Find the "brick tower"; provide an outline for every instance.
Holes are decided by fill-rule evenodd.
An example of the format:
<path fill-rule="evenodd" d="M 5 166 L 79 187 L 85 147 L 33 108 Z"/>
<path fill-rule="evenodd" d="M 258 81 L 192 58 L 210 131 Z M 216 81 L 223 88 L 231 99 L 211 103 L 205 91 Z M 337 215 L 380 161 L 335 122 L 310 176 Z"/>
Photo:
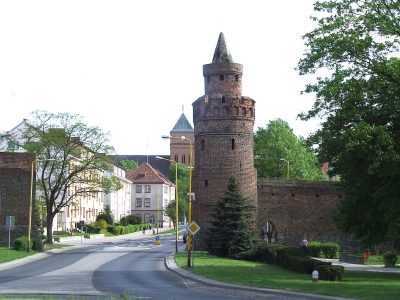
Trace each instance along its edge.
<path fill-rule="evenodd" d="M 223 33 L 220 33 L 212 62 L 203 66 L 203 73 L 205 85 L 205 95 L 196 100 L 193 104 L 193 110 L 195 145 L 195 167 L 193 175 L 193 190 L 195 194 L 195 200 L 193 204 L 193 219 L 199 224 L 202 229 L 196 237 L 203 246 L 204 235 L 212 219 L 213 208 L 217 202 L 227 191 L 228 178 L 233 175 L 238 181 L 243 194 L 255 209 L 255 219 L 257 210 L 257 179 L 253 156 L 253 128 L 255 116 L 255 101 L 248 97 L 242 96 L 242 65 L 233 62 L 230 54 L 227 49 Z"/>

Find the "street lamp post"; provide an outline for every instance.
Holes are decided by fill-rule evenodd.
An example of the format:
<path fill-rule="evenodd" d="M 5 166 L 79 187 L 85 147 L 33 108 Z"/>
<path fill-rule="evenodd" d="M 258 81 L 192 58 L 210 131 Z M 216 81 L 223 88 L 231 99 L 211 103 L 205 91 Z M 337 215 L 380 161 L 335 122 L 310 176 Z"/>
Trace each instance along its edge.
<path fill-rule="evenodd" d="M 27 252 L 29 252 L 31 247 L 31 238 L 32 220 L 33 200 L 33 179 L 34 169 L 36 165 L 37 162 L 46 161 L 53 161 L 56 159 L 46 159 L 38 160 L 36 159 L 32 161 L 31 166 L 31 171 L 30 190 L 29 206 L 28 219 L 28 245 Z"/>
<path fill-rule="evenodd" d="M 283 158 L 280 159 L 280 160 L 285 162 L 287 165 L 287 179 L 289 179 L 289 164 L 290 164 L 289 160 L 287 160 Z"/>
<path fill-rule="evenodd" d="M 176 184 L 175 191 L 175 210 L 176 216 L 175 220 L 176 228 L 175 227 L 176 235 L 176 252 L 178 252 L 178 212 L 179 197 L 178 194 L 178 163 L 172 160 L 168 159 L 158 156 L 156 156 L 157 159 L 166 160 L 174 163 L 175 165 L 175 186 Z"/>
<path fill-rule="evenodd" d="M 185 140 L 189 142 L 189 198 L 188 219 L 188 224 L 191 224 L 192 220 L 192 168 L 192 140 L 184 136 L 178 137 L 169 136 L 163 135 L 162 138 L 165 139 L 176 139 Z M 192 247 L 193 243 L 192 239 L 192 235 L 189 231 L 188 233 L 186 242 L 188 251 L 188 267 L 192 266 L 191 265 Z"/>

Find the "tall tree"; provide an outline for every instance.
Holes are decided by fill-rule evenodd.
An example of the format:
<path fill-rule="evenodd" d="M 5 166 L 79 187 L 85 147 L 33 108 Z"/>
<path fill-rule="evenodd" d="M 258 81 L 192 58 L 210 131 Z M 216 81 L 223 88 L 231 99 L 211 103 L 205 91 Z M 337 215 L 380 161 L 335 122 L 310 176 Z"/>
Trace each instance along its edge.
<path fill-rule="evenodd" d="M 24 132 L 23 147 L 29 152 L 35 153 L 37 157 L 38 174 L 36 183 L 38 192 L 45 201 L 46 209 L 47 242 L 52 244 L 52 227 L 54 218 L 65 206 L 74 204 L 81 195 L 89 193 L 94 194 L 121 188 L 121 183 L 114 175 L 108 178 L 102 177 L 103 172 L 111 170 L 111 165 L 106 155 L 113 153 L 113 148 L 107 145 L 108 135 L 104 133 L 97 127 L 90 127 L 83 122 L 80 116 L 67 113 L 55 114 L 43 111 L 37 111 L 32 114 L 28 129 Z"/>
<path fill-rule="evenodd" d="M 255 237 L 252 228 L 253 219 L 252 214 L 252 208 L 247 203 L 246 199 L 243 197 L 236 179 L 233 176 L 228 179 L 227 191 L 224 197 L 219 200 L 212 216 L 213 220 L 209 230 L 207 231 L 208 237 L 207 242 L 210 253 L 220 256 L 227 256 L 250 250 L 253 246 Z"/>
<path fill-rule="evenodd" d="M 171 164 L 170 169 L 170 177 L 172 182 L 177 185 L 178 191 L 178 208 L 179 220 L 182 221 L 186 215 L 187 218 L 188 214 L 188 203 L 189 181 L 189 169 L 186 165 L 181 163 L 177 163 L 177 170 L 178 186 L 176 183 L 176 176 L 175 172 L 176 172 L 175 164 Z M 176 207 L 175 201 L 173 201 L 166 207 L 166 213 L 172 220 L 176 220 L 176 211 L 175 207 Z"/>
<path fill-rule="evenodd" d="M 291 179 L 318 180 L 322 179 L 322 170 L 317 161 L 315 153 L 308 147 L 303 139 L 296 136 L 286 121 L 281 119 L 277 119 L 269 122 L 265 128 L 258 128 L 254 137 L 254 154 L 258 177 L 263 178 L 288 178 L 288 174 Z"/>
<path fill-rule="evenodd" d="M 315 3 L 314 8 L 317 14 L 314 18 L 318 25 L 315 29 L 304 36 L 307 49 L 303 58 L 299 61 L 298 68 L 300 74 L 322 73 L 325 78 L 317 77 L 316 81 L 306 86 L 305 93 L 316 93 L 316 101 L 311 109 L 300 116 L 305 120 L 317 117 L 323 118 L 324 122 L 321 129 L 311 136 L 310 141 L 319 146 L 319 159 L 330 162 L 332 175 L 340 175 L 344 194 L 335 219 L 341 229 L 369 243 L 378 243 L 390 240 L 396 247 L 400 248 L 400 168 L 400 61 L 399 57 L 400 41 L 400 2 L 393 0 L 332 0 Z"/>
<path fill-rule="evenodd" d="M 137 169 L 139 165 L 138 164 L 135 160 L 121 160 L 119 163 L 120 166 L 125 169 L 135 170 Z"/>

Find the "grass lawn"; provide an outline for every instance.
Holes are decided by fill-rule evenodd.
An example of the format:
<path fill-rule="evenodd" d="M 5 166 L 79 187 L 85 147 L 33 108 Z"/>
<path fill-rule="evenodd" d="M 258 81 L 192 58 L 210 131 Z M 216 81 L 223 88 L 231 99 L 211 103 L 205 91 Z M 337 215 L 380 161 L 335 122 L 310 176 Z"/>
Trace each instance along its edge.
<path fill-rule="evenodd" d="M 174 233 L 177 231 L 173 228 L 167 230 L 165 231 L 164 231 L 161 232 L 161 231 L 157 234 L 163 234 Z"/>
<path fill-rule="evenodd" d="M 400 299 L 400 273 L 394 274 L 373 272 L 351 271 L 345 271 L 343 282 L 320 281 L 314 284 L 311 280 L 311 275 L 295 273 L 276 266 L 262 263 L 250 262 L 217 257 L 204 252 L 195 252 L 194 257 L 194 268 L 189 269 L 193 273 L 217 280 L 227 282 L 259 287 L 281 289 L 291 291 L 300 291 L 327 295 L 348 297 L 360 299 L 380 299 L 391 300 Z M 179 266 L 186 269 L 187 260 L 185 252 L 179 252 L 175 258 Z"/>
<path fill-rule="evenodd" d="M 17 251 L 12 248 L 10 249 L 7 248 L 9 247 L 0 247 L 0 263 L 3 263 L 18 259 L 35 254 L 37 253 L 34 251 L 27 252 L 25 251 Z"/>

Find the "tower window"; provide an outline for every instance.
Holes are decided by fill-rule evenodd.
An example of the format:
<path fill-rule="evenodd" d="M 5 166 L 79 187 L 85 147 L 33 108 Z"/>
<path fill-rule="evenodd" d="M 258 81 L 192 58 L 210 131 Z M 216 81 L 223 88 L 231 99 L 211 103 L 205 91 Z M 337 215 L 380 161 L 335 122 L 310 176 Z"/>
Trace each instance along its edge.
<path fill-rule="evenodd" d="M 186 159 L 185 154 L 182 154 L 182 161 L 180 162 L 185 163 L 186 163 Z"/>
<path fill-rule="evenodd" d="M 224 79 L 224 75 L 220 75 L 220 77 L 219 77 L 222 82 Z"/>
<path fill-rule="evenodd" d="M 177 162 L 178 162 L 178 154 L 175 154 L 174 161 Z"/>
<path fill-rule="evenodd" d="M 207 82 L 210 82 L 210 76 L 207 77 Z"/>
<path fill-rule="evenodd" d="M 204 180 L 204 186 L 207 187 L 208 187 L 208 180 Z"/>
<path fill-rule="evenodd" d="M 238 82 L 239 80 L 239 75 L 235 75 L 235 81 Z"/>
<path fill-rule="evenodd" d="M 235 150 L 235 139 L 232 139 L 231 142 L 231 146 L 232 150 Z"/>
<path fill-rule="evenodd" d="M 201 150 L 204 150 L 205 148 L 205 142 L 203 138 L 201 141 Z"/>
<path fill-rule="evenodd" d="M 222 98 L 222 103 L 225 103 L 226 101 L 226 97 L 224 95 Z"/>

